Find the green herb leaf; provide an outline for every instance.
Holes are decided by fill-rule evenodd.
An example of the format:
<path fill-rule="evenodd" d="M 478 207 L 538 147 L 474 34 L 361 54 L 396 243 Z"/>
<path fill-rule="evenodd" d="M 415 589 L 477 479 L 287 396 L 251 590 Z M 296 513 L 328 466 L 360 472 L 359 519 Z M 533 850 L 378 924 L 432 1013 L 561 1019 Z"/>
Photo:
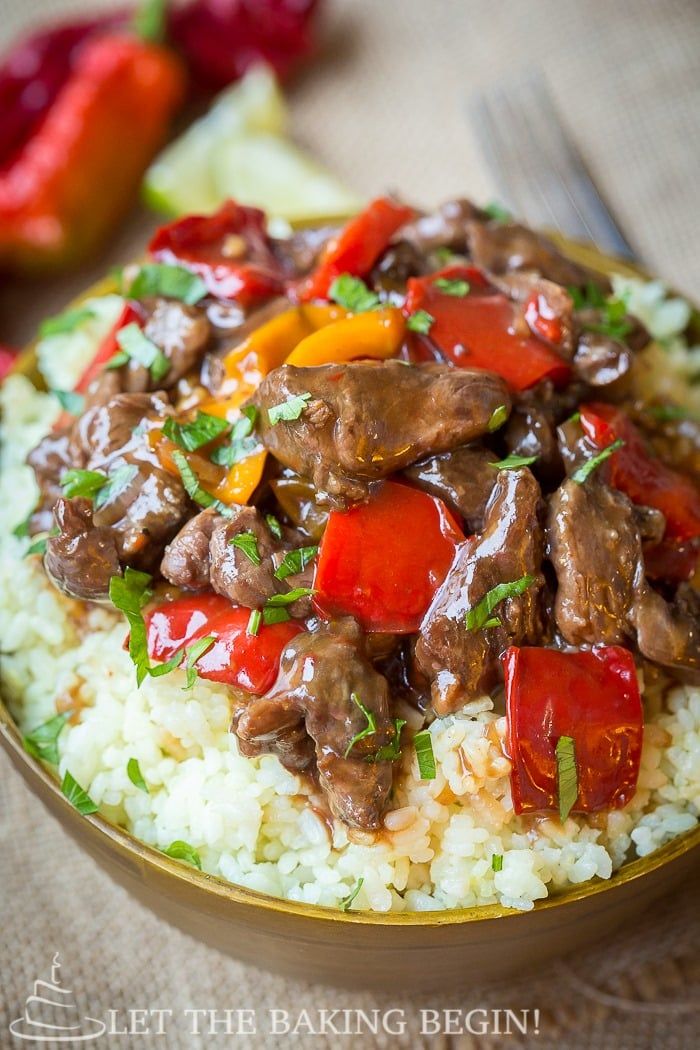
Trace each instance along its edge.
<path fill-rule="evenodd" d="M 53 533 L 48 533 L 50 534 L 40 537 L 33 541 L 24 553 L 24 557 L 27 557 L 35 555 L 40 555 L 42 556 L 46 553 L 48 536 Z"/>
<path fill-rule="evenodd" d="M 538 455 L 530 456 L 520 456 L 514 453 L 512 453 L 502 460 L 489 463 L 489 465 L 498 470 L 516 469 L 524 466 L 528 466 L 534 463 L 538 459 Z"/>
<path fill-rule="evenodd" d="M 129 653 L 136 670 L 137 685 L 141 684 L 149 672 L 149 663 L 147 645 L 147 631 L 141 610 L 151 596 L 149 586 L 151 579 L 149 574 L 127 567 L 123 576 L 113 576 L 110 581 L 109 590 L 109 597 L 113 605 L 124 614 L 130 627 L 129 644 Z"/>
<path fill-rule="evenodd" d="M 374 755 L 367 758 L 366 761 L 374 763 L 382 761 L 394 761 L 401 757 L 400 737 L 403 727 L 407 724 L 405 719 L 398 718 L 394 718 L 394 734 L 391 742 L 380 748 Z"/>
<path fill-rule="evenodd" d="M 166 848 L 162 850 L 164 854 L 174 859 L 183 860 L 200 870 L 202 869 L 201 859 L 199 853 L 196 849 L 186 842 L 181 840 L 176 840 Z"/>
<path fill-rule="evenodd" d="M 360 741 L 365 738 L 376 733 L 377 727 L 374 713 L 364 706 L 357 694 L 353 692 L 350 698 L 363 714 L 367 721 L 367 725 L 351 739 L 344 753 L 344 758 L 347 759 L 354 746 Z"/>
<path fill-rule="evenodd" d="M 120 367 L 129 359 L 135 361 L 148 369 L 153 380 L 157 382 L 165 376 L 170 369 L 170 361 L 160 348 L 145 336 L 138 324 L 132 323 L 120 329 L 116 334 L 116 341 L 122 352 L 112 357 L 105 367 L 110 369 Z"/>
<path fill-rule="evenodd" d="M 107 482 L 107 475 L 101 471 L 78 469 L 71 469 L 63 473 L 60 483 L 66 498 L 82 497 L 92 500 Z"/>
<path fill-rule="evenodd" d="M 252 609 L 250 614 L 246 630 L 247 635 L 258 636 L 262 618 L 262 612 L 258 609 Z"/>
<path fill-rule="evenodd" d="M 35 511 L 31 511 L 26 518 L 19 522 L 12 530 L 12 535 L 18 538 L 24 538 L 29 536 L 29 531 L 30 523 Z"/>
<path fill-rule="evenodd" d="M 159 42 L 165 38 L 166 26 L 166 12 L 167 0 L 142 0 L 133 15 L 133 29 L 137 36 L 146 41 Z"/>
<path fill-rule="evenodd" d="M 592 473 L 604 462 L 619 449 L 624 446 L 625 442 L 621 439 L 617 439 L 610 445 L 605 448 L 599 453 L 579 466 L 571 476 L 571 480 L 578 484 L 583 484 Z"/>
<path fill-rule="evenodd" d="M 407 328 L 412 331 L 425 335 L 429 334 L 431 326 L 434 322 L 434 317 L 425 310 L 419 310 L 414 313 L 409 315 L 406 322 Z"/>
<path fill-rule="evenodd" d="M 349 911 L 352 904 L 358 896 L 364 882 L 364 877 L 359 877 L 355 886 L 350 894 L 340 900 L 340 907 L 343 912 Z"/>
<path fill-rule="evenodd" d="M 274 572 L 274 576 L 279 580 L 283 580 L 289 576 L 297 574 L 303 571 L 316 555 L 318 551 L 318 546 L 306 546 L 290 551 L 286 553 L 282 562 Z"/>
<path fill-rule="evenodd" d="M 299 599 L 306 596 L 312 595 L 315 591 L 311 588 L 305 587 L 298 587 L 286 592 L 272 595 L 267 600 L 265 604 L 265 608 L 277 608 L 284 607 L 293 603 Z"/>
<path fill-rule="evenodd" d="M 58 738 L 70 716 L 70 712 L 64 712 L 53 717 L 35 728 L 23 738 L 23 745 L 26 751 L 35 758 L 57 765 L 59 761 L 58 744 Z"/>
<path fill-rule="evenodd" d="M 444 246 L 442 246 L 435 249 L 432 253 L 441 265 L 447 264 L 457 257 L 457 255 L 451 248 Z"/>
<path fill-rule="evenodd" d="M 353 313 L 365 312 L 374 309 L 380 305 L 379 296 L 366 285 L 361 279 L 346 273 L 336 278 L 331 285 L 329 291 L 329 298 Z"/>
<path fill-rule="evenodd" d="M 250 405 L 243 408 L 243 416 L 233 424 L 229 444 L 221 446 L 214 450 L 210 457 L 211 461 L 223 466 L 230 467 L 260 450 L 261 446 L 259 441 L 252 434 L 257 418 L 258 413 L 255 406 Z"/>
<path fill-rule="evenodd" d="M 254 565 L 259 566 L 263 562 L 259 551 L 257 538 L 252 531 L 247 531 L 238 534 L 229 541 L 230 545 L 240 550 Z"/>
<path fill-rule="evenodd" d="M 493 432 L 499 429 L 507 421 L 509 413 L 505 405 L 499 405 L 493 412 L 489 420 L 487 428 L 489 432 Z"/>
<path fill-rule="evenodd" d="M 491 867 L 494 872 L 498 872 L 502 871 L 503 867 L 503 854 L 493 854 L 491 860 Z"/>
<path fill-rule="evenodd" d="M 518 580 L 499 584 L 492 588 L 478 603 L 474 608 L 467 611 L 465 619 L 467 628 L 471 631 L 493 626 L 498 626 L 500 622 L 495 618 L 491 619 L 492 612 L 502 601 L 522 594 L 534 581 L 534 576 L 526 575 Z"/>
<path fill-rule="evenodd" d="M 127 767 L 127 775 L 132 784 L 145 793 L 150 794 L 148 787 L 142 775 L 138 760 L 132 757 L 128 760 Z"/>
<path fill-rule="evenodd" d="M 662 422 L 666 422 L 680 420 L 696 420 L 695 415 L 686 408 L 677 405 L 667 404 L 669 405 L 647 406 L 646 412 L 656 420 Z"/>
<path fill-rule="evenodd" d="M 579 410 L 575 410 L 565 421 L 565 425 L 567 423 L 572 423 L 580 421 L 581 417 L 581 414 Z"/>
<path fill-rule="evenodd" d="M 466 280 L 460 279 L 452 279 L 444 277 L 440 277 L 433 282 L 435 288 L 448 295 L 455 297 L 464 297 L 470 292 L 470 285 Z"/>
<path fill-rule="evenodd" d="M 578 777 L 576 760 L 575 741 L 571 736 L 561 736 L 557 741 L 555 749 L 557 765 L 557 776 L 559 807 L 560 818 L 562 822 L 566 820 L 576 802 L 578 795 Z"/>
<path fill-rule="evenodd" d="M 512 215 L 503 205 L 496 201 L 491 201 L 483 209 L 489 217 L 490 219 L 504 224 L 512 221 Z"/>
<path fill-rule="evenodd" d="M 94 508 L 97 510 L 119 497 L 128 487 L 138 474 L 138 467 L 134 464 L 124 464 L 109 475 L 106 482 L 94 496 Z"/>
<path fill-rule="evenodd" d="M 88 815 L 96 812 L 99 808 L 86 792 L 75 779 L 69 771 L 66 771 L 61 786 L 61 791 L 71 804 L 83 815 Z"/>
<path fill-rule="evenodd" d="M 164 676 L 170 673 L 176 669 L 181 665 L 186 653 L 186 648 L 182 647 L 175 652 L 168 660 L 154 665 L 150 665 L 148 669 L 148 673 L 151 677 L 156 678 Z"/>
<path fill-rule="evenodd" d="M 63 410 L 74 416 L 80 415 L 84 411 L 85 400 L 84 396 L 74 391 L 53 389 L 50 392 L 56 397 Z"/>
<path fill-rule="evenodd" d="M 602 334 L 619 341 L 623 340 L 632 330 L 632 324 L 627 318 L 627 305 L 624 300 L 612 296 L 607 298 L 601 288 L 590 280 L 583 289 L 570 286 L 568 290 L 576 310 L 598 310 L 601 314 L 601 321 L 584 323 L 584 330 Z"/>
<path fill-rule="evenodd" d="M 94 310 L 86 307 L 70 309 L 52 318 L 47 319 L 40 324 L 39 332 L 40 338 L 46 338 L 60 334 L 71 333 L 87 320 L 95 316 Z"/>
<path fill-rule="evenodd" d="M 233 517 L 233 511 L 201 486 L 195 474 L 183 453 L 175 449 L 172 454 L 172 458 L 177 467 L 186 491 L 192 500 L 202 507 L 215 507 L 219 513 L 227 517 Z"/>
<path fill-rule="evenodd" d="M 192 645 L 187 648 L 185 666 L 186 679 L 185 690 L 191 689 L 194 685 L 197 678 L 196 662 L 213 646 L 217 638 L 213 635 L 209 635 L 195 641 Z"/>
<path fill-rule="evenodd" d="M 266 514 L 266 522 L 271 533 L 275 538 L 280 539 L 282 538 L 282 528 L 278 519 L 273 514 Z"/>
<path fill-rule="evenodd" d="M 431 733 L 427 730 L 421 730 L 414 738 L 414 745 L 416 753 L 420 778 L 423 780 L 431 780 L 436 778 L 436 764 L 433 750 Z"/>
<path fill-rule="evenodd" d="M 229 429 L 230 424 L 224 419 L 198 411 L 195 419 L 187 423 L 178 423 L 172 417 L 168 417 L 163 426 L 163 434 L 170 440 L 186 451 L 192 452 L 220 436 Z"/>
<path fill-rule="evenodd" d="M 262 618 L 263 624 L 267 626 L 288 621 L 292 618 L 285 608 L 279 607 L 265 607 L 262 611 Z"/>
<path fill-rule="evenodd" d="M 141 266 L 126 295 L 132 299 L 142 299 L 159 296 L 179 300 L 189 305 L 194 305 L 207 295 L 207 288 L 201 277 L 182 266 L 171 264 L 152 263 Z"/>
<path fill-rule="evenodd" d="M 294 395 L 290 397 L 284 402 L 269 408 L 268 413 L 269 424 L 272 426 L 277 424 L 280 420 L 289 421 L 297 420 L 303 412 L 312 396 L 310 392 L 305 392 L 298 395 Z"/>

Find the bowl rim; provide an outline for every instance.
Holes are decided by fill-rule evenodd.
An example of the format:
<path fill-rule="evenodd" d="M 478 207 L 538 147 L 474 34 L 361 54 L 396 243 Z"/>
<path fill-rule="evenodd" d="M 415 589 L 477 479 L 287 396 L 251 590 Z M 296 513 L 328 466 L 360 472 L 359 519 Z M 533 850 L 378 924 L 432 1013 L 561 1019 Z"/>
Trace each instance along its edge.
<path fill-rule="evenodd" d="M 253 890 L 190 866 L 139 840 L 128 830 L 113 823 L 98 813 L 86 815 L 79 814 L 63 794 L 59 782 L 46 765 L 25 751 L 20 732 L 0 694 L 0 742 L 33 788 L 41 786 L 64 812 L 67 820 L 79 820 L 89 825 L 96 839 L 105 839 L 125 858 L 138 861 L 174 881 L 233 905 L 240 905 L 308 920 L 369 926 L 426 927 L 455 926 L 501 919 L 516 919 L 594 897 L 635 882 L 700 847 L 700 823 L 645 856 L 626 862 L 607 879 L 594 878 L 536 901 L 532 909 L 520 910 L 493 904 L 429 911 L 378 912 L 352 911 L 294 901 Z M 650 274 L 637 265 L 601 252 L 592 245 L 549 232 L 550 238 L 573 259 L 599 272 L 651 279 Z M 25 348 L 12 372 L 26 375 L 33 382 L 36 378 L 35 342 Z M 69 306 L 73 306 L 92 296 L 105 294 L 116 289 L 113 279 L 104 278 L 91 286 Z"/>

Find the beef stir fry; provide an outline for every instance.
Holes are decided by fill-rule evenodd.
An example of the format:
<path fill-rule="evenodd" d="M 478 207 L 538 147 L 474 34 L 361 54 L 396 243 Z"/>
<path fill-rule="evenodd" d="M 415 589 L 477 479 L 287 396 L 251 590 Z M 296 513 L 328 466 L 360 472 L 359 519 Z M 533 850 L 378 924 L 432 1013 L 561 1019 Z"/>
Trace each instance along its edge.
<path fill-rule="evenodd" d="M 515 812 L 558 809 L 561 817 L 625 805 L 635 792 L 643 714 L 635 672 L 650 663 L 683 680 L 700 678 L 697 592 L 693 587 L 700 533 L 696 434 L 692 424 L 671 426 L 634 394 L 649 337 L 603 277 L 579 267 L 542 235 L 462 200 L 426 215 L 382 197 L 340 230 L 306 231 L 285 242 L 267 236 L 261 213 L 229 202 L 215 218 L 189 217 L 157 233 L 148 263 L 129 273 L 122 316 L 73 390 L 71 407 L 29 456 L 41 494 L 29 530 L 48 533 L 43 566 L 54 584 L 73 599 L 111 603 L 127 615 L 138 680 L 178 668 L 230 687 L 233 730 L 244 755 L 275 754 L 288 769 L 316 779 L 333 814 L 351 828 L 379 829 L 406 755 L 418 754 L 418 776 L 431 776 L 430 722 L 489 696 L 506 698 Z M 577 764 L 576 788 L 563 799 L 560 774 L 562 754 Z M 572 700 L 590 689 L 598 697 L 588 712 Z"/>

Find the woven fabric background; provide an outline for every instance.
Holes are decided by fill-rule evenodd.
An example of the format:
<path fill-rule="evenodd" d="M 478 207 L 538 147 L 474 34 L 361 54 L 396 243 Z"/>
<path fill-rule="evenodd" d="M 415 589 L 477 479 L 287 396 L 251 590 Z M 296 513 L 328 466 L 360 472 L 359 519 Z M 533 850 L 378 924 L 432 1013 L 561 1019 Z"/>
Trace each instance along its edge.
<path fill-rule="evenodd" d="M 363 193 L 393 188 L 427 205 L 451 194 L 469 194 L 483 200 L 494 196 L 494 184 L 481 159 L 466 119 L 467 100 L 476 88 L 532 65 L 541 67 L 595 177 L 626 226 L 649 267 L 700 299 L 700 7 L 695 0 L 446 0 L 328 0 L 321 56 L 289 89 L 294 136 Z M 1 759 L 0 773 L 0 1050 L 15 1044 L 7 1033 L 9 1020 L 19 1015 L 35 978 L 47 975 L 54 952 L 61 952 L 64 978 L 93 1017 L 134 1008 L 184 1009 L 275 1008 L 292 1010 L 404 1008 L 410 1025 L 404 1035 L 362 1036 L 363 1046 L 472 1048 L 529 1045 L 549 1050 L 683 1050 L 697 1044 L 700 994 L 700 879 L 603 946 L 518 982 L 483 989 L 476 974 L 465 973 L 462 994 L 420 1002 L 311 987 L 265 975 L 221 957 L 166 926 L 132 901 L 76 849 Z M 37 322 L 112 264 L 140 251 L 154 218 L 137 211 L 100 261 L 83 273 L 41 285 L 0 287 L 0 339 L 18 342 L 30 336 Z M 417 1028 L 419 1007 L 540 1009 L 540 1028 L 527 1039 L 467 1036 L 420 1037 Z M 293 1036 L 204 1037 L 179 1026 L 164 1037 L 109 1036 L 97 1044 L 192 1050 L 213 1046 L 318 1048 L 356 1045 L 353 1037 Z M 88 0 L 0 0 L 0 50 L 23 28 L 54 12 L 84 9 Z"/>

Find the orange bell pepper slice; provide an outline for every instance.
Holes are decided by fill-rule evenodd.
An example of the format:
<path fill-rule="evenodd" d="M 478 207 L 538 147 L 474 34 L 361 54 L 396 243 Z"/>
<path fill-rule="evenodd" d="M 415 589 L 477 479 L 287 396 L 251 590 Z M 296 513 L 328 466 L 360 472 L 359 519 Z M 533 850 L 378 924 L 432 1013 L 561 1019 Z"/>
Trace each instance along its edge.
<path fill-rule="evenodd" d="M 361 358 L 387 359 L 396 356 L 404 339 L 405 323 L 400 310 L 393 307 L 352 315 L 321 328 L 309 335 L 299 343 L 286 359 L 286 364 L 305 367 L 344 362 Z"/>

